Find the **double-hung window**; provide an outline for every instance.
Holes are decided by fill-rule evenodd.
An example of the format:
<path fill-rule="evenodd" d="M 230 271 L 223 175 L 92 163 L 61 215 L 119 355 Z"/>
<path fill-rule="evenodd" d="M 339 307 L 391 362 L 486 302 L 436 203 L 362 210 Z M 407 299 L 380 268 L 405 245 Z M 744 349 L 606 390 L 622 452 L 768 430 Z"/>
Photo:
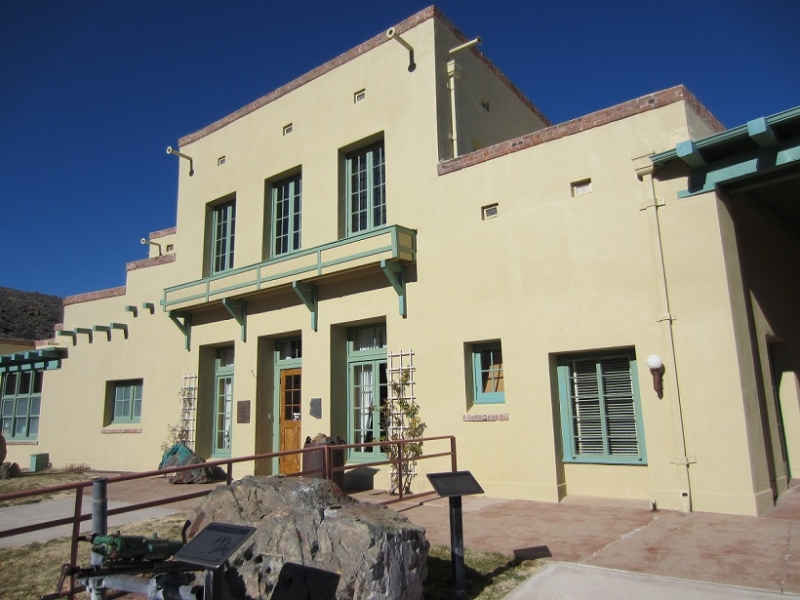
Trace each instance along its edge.
<path fill-rule="evenodd" d="M 387 373 L 386 328 L 384 324 L 351 329 L 348 338 L 348 427 L 349 443 L 363 443 L 376 442 L 386 438 L 385 416 L 383 410 L 387 401 Z M 380 452 L 379 445 L 352 449 L 350 458 L 371 457 Z"/>
<path fill-rule="evenodd" d="M 212 220 L 211 275 L 233 269 L 234 265 L 235 227 L 235 200 L 212 207 Z"/>
<path fill-rule="evenodd" d="M 43 371 L 39 370 L 27 370 L 6 373 L 2 377 L 2 388 L 0 388 L 0 413 L 2 434 L 8 441 L 23 440 L 34 440 L 38 437 Z"/>
<path fill-rule="evenodd" d="M 114 382 L 113 413 L 112 423 L 116 424 L 123 423 L 139 423 L 141 419 L 143 380 L 126 381 Z"/>
<path fill-rule="evenodd" d="M 479 404 L 503 403 L 505 399 L 503 359 L 501 343 L 495 342 L 473 345 L 471 349 L 474 392 L 474 403 Z"/>
<path fill-rule="evenodd" d="M 620 351 L 608 353 L 559 357 L 557 364 L 558 385 L 560 401 L 564 458 L 565 462 L 583 462 L 637 464 L 646 464 L 646 455 L 638 386 L 637 365 L 633 352 Z"/>
<path fill-rule="evenodd" d="M 280 182 L 274 185 L 272 192 L 272 213 L 273 217 L 272 238 L 272 257 L 278 256 L 299 250 L 301 246 L 301 216 L 302 182 L 301 175 Z"/>
<path fill-rule="evenodd" d="M 347 171 L 346 175 L 347 187 L 347 196 L 348 235 L 353 235 L 380 227 L 386 224 L 385 154 L 383 142 L 374 145 L 351 154 L 347 158 Z"/>

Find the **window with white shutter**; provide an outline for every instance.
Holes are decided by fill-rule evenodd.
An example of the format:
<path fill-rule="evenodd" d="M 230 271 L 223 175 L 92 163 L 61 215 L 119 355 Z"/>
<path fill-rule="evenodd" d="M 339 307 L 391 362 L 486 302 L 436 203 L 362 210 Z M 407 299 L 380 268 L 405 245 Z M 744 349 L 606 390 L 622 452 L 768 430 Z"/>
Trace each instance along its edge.
<path fill-rule="evenodd" d="M 631 351 L 599 354 L 563 356 L 559 358 L 557 366 L 564 452 L 564 461 L 569 462 L 580 462 L 646 464 L 646 459 L 635 355 Z"/>

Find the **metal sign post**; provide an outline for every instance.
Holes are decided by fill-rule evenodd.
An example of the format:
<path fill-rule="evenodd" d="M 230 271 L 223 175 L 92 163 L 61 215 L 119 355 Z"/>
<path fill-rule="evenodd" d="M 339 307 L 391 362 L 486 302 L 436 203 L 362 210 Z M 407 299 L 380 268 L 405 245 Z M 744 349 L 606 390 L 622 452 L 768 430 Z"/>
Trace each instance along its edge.
<path fill-rule="evenodd" d="M 455 592 L 454 597 L 458 600 L 466 600 L 465 577 L 463 532 L 462 521 L 462 495 L 482 494 L 484 491 L 469 471 L 457 471 L 432 474 L 426 475 L 439 496 L 449 498 L 450 527 L 451 531 L 451 556 L 452 574 Z"/>

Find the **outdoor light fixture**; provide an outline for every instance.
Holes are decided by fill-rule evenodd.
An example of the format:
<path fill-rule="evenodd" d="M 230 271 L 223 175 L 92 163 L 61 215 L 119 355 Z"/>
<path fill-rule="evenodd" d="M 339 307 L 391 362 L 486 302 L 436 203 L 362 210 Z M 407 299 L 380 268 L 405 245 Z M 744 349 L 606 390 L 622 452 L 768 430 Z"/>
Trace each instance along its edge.
<path fill-rule="evenodd" d="M 663 364 L 663 362 L 660 356 L 654 354 L 647 357 L 646 361 L 651 373 L 653 377 L 653 385 L 659 399 L 663 398 L 663 375 L 665 370 Z"/>
<path fill-rule="evenodd" d="M 191 177 L 194 173 L 193 166 L 193 161 L 192 157 L 175 150 L 169 145 L 166 150 L 166 154 L 171 154 L 187 160 L 189 161 L 189 174 Z"/>
<path fill-rule="evenodd" d="M 398 34 L 396 28 L 393 27 L 387 30 L 386 35 L 389 40 L 394 39 L 400 43 L 409 53 L 409 64 L 408 71 L 411 72 L 415 71 L 416 65 L 414 59 L 414 48 Z"/>
<path fill-rule="evenodd" d="M 140 242 L 143 246 L 147 244 L 155 246 L 158 248 L 159 256 L 162 256 L 162 251 L 161 244 L 152 241 L 145 238 L 141 238 Z"/>

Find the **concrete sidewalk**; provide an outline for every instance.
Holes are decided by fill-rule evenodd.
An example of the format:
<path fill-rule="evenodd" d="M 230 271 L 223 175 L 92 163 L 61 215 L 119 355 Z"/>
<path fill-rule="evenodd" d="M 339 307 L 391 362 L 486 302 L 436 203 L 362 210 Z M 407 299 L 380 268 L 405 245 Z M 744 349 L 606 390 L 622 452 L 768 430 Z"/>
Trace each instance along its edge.
<path fill-rule="evenodd" d="M 518 600 L 535 597 L 539 600 L 562 598 L 676 598 L 704 600 L 715 598 L 764 598 L 800 595 L 800 487 L 793 487 L 781 497 L 777 506 L 768 514 L 760 518 L 695 512 L 652 511 L 640 506 L 599 506 L 596 499 L 591 504 L 572 499 L 556 504 L 468 496 L 463 498 L 463 524 L 465 548 L 503 553 L 521 559 L 537 558 L 558 563 L 536 574 L 510 598 Z M 445 498 L 422 503 L 404 502 L 393 506 L 412 521 L 425 527 L 428 540 L 434 545 L 450 546 L 449 505 Z M 360 493 L 359 498 L 367 500 L 371 493 Z"/>

